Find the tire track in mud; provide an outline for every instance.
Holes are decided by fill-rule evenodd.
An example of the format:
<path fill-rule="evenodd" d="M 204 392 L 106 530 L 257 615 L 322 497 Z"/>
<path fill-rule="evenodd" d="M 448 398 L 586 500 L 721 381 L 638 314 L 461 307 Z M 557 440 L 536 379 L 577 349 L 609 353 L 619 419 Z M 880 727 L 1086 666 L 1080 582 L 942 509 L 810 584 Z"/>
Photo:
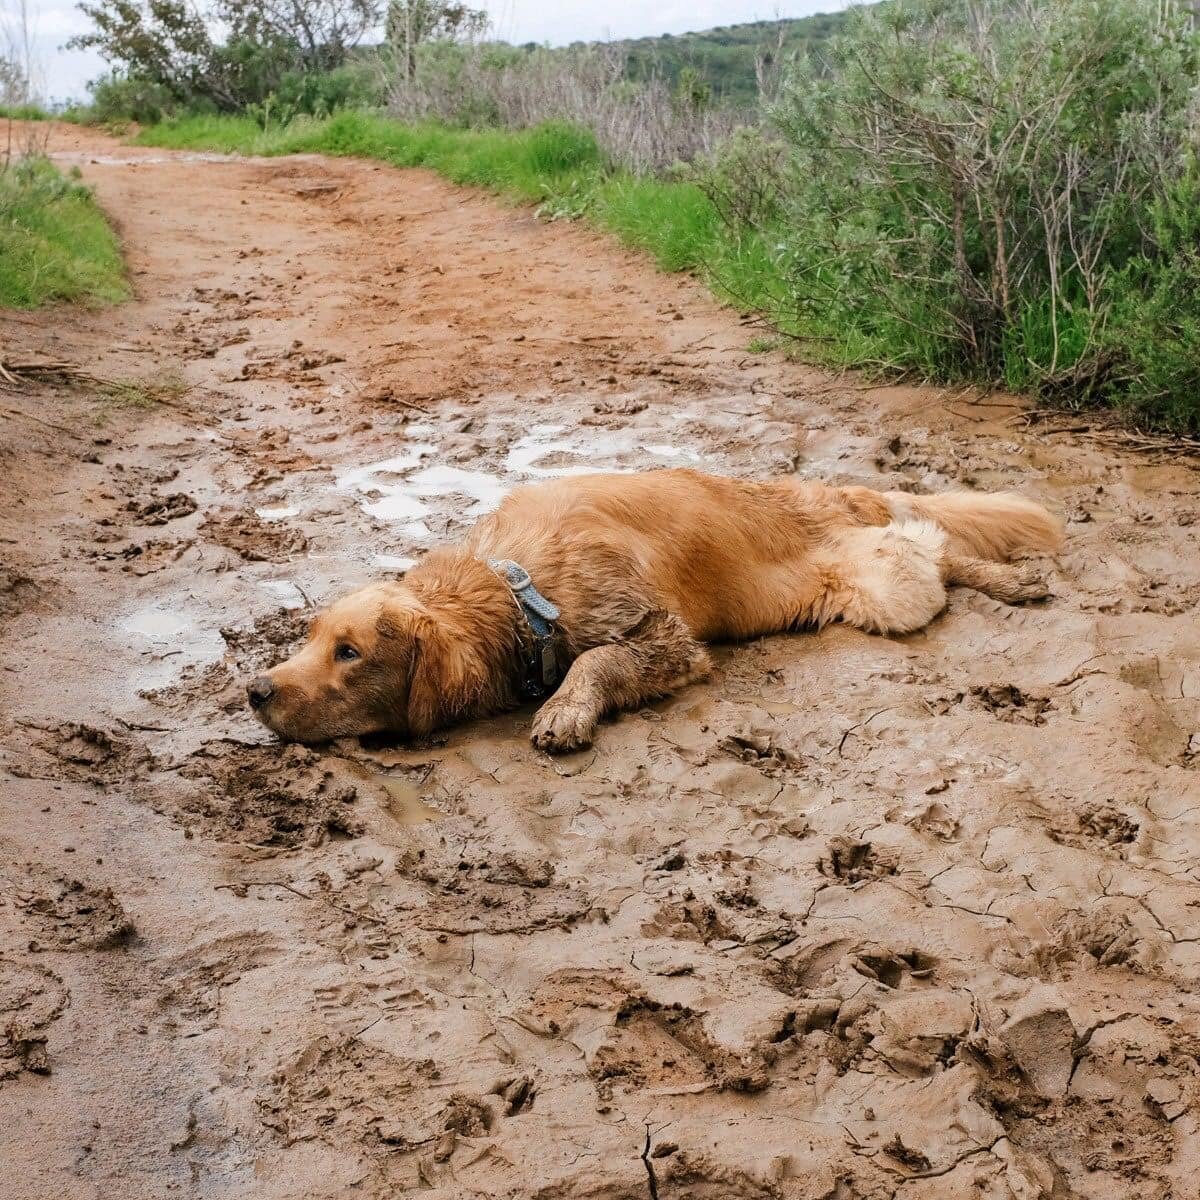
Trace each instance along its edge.
<path fill-rule="evenodd" d="M 2 336 L 117 378 L 179 371 L 190 389 L 151 411 L 125 411 L 88 394 L 46 388 L 14 396 L 0 463 L 14 485 L 0 501 L 1 770 L 7 820 L 0 845 L 0 1159 L 12 1165 L 4 1195 L 381 1196 L 419 1187 L 434 1197 L 1150 1197 L 1191 1194 L 1197 1158 L 1200 785 L 1200 487 L 1189 463 L 1122 458 L 1082 440 L 1025 432 L 1002 397 L 977 406 L 923 389 L 867 388 L 745 352 L 746 330 L 690 283 L 664 277 L 580 227 L 550 226 L 419 173 L 308 158 L 262 162 L 136 151 L 79 130 L 56 130 L 52 150 L 82 167 L 123 230 L 139 298 L 116 311 L 0 318 Z M 915 490 L 1017 487 L 1067 513 L 1070 533 L 1049 604 L 1015 610 L 963 591 L 927 632 L 886 640 L 843 629 L 719 649 L 715 681 L 605 727 L 594 750 L 553 762 L 527 747 L 528 710 L 406 748 L 345 742 L 316 751 L 274 746 L 243 709 L 239 681 L 295 643 L 310 607 L 455 535 L 514 483 L 568 470 L 670 464 L 759 476 L 789 473 Z"/>

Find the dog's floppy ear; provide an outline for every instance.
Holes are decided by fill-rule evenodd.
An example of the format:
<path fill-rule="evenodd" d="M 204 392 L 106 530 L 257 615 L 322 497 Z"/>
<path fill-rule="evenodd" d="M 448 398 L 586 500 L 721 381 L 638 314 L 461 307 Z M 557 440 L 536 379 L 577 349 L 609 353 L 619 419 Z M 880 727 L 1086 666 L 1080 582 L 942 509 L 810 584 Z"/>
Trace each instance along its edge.
<path fill-rule="evenodd" d="M 386 711 L 388 728 L 405 733 L 412 732 L 409 713 L 411 696 L 422 650 L 421 627 L 429 622 L 412 611 L 389 611 L 385 608 L 376 621 L 375 668 L 380 673 L 375 688 L 380 707 Z"/>
<path fill-rule="evenodd" d="M 391 683 L 389 701 L 394 710 L 393 727 L 404 730 L 409 736 L 423 737 L 442 724 L 453 714 L 453 697 L 462 690 L 454 660 L 434 621 L 422 613 L 405 608 L 381 613 L 377 621 L 379 657 L 386 664 Z"/>
<path fill-rule="evenodd" d="M 467 713 L 482 689 L 478 655 L 461 632 L 448 631 L 437 621 L 421 616 L 412 633 L 414 648 L 411 679 L 408 695 L 407 719 L 410 735 L 421 737 Z"/>

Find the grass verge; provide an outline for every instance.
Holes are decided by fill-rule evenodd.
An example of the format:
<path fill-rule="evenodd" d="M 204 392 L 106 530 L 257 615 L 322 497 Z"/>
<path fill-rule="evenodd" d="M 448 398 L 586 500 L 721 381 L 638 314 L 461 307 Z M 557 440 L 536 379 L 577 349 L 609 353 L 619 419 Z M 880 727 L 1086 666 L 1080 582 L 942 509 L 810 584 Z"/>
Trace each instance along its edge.
<path fill-rule="evenodd" d="M 15 162 L 0 174 L 0 307 L 28 309 L 53 300 L 113 302 L 129 296 L 118 241 L 89 190 L 73 177 L 65 176 L 43 159 L 30 158 Z"/>

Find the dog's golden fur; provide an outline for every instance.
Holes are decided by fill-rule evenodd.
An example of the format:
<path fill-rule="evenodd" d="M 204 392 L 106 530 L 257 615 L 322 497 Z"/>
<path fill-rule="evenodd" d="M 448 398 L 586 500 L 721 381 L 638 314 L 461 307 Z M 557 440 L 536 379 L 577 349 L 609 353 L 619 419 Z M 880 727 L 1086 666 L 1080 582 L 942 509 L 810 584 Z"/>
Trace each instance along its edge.
<path fill-rule="evenodd" d="M 532 738 L 543 749 L 562 752 L 588 744 L 601 716 L 671 692 L 711 669 L 703 644 L 846 621 L 871 632 L 903 634 L 921 628 L 944 608 L 947 585 L 967 585 L 1010 603 L 1042 597 L 1046 590 L 1032 569 L 1004 561 L 1020 550 L 1054 550 L 1062 540 L 1061 524 L 1039 505 L 1015 495 L 960 493 L 931 496 L 787 481 L 749 482 L 683 470 L 571 477 L 520 488 L 477 525 L 461 547 L 433 551 L 401 580 L 374 584 L 338 601 L 314 620 L 308 642 L 297 654 L 251 684 L 251 695 L 263 723 L 283 737 L 307 742 L 384 730 L 416 738 L 448 724 L 519 704 L 528 629 L 507 583 L 486 562 L 508 558 L 525 567 L 539 590 L 561 609 L 555 638 L 560 662 L 571 666 L 561 684 L 535 715 Z"/>

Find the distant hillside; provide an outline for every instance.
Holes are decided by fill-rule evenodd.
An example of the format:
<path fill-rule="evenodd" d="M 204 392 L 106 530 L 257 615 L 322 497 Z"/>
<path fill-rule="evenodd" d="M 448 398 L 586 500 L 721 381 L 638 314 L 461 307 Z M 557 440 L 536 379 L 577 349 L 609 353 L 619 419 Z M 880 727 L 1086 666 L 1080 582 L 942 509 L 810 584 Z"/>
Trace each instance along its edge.
<path fill-rule="evenodd" d="M 714 96 L 729 102 L 751 104 L 757 99 L 756 61 L 760 55 L 774 54 L 782 36 L 782 55 L 787 56 L 806 46 L 825 40 L 842 29 L 846 19 L 845 11 L 794 19 L 755 22 L 719 27 L 698 32 L 628 40 L 618 44 L 627 48 L 629 56 L 628 72 L 631 78 L 638 79 L 656 74 L 674 83 L 685 66 L 695 70 L 700 80 L 712 88 Z"/>

